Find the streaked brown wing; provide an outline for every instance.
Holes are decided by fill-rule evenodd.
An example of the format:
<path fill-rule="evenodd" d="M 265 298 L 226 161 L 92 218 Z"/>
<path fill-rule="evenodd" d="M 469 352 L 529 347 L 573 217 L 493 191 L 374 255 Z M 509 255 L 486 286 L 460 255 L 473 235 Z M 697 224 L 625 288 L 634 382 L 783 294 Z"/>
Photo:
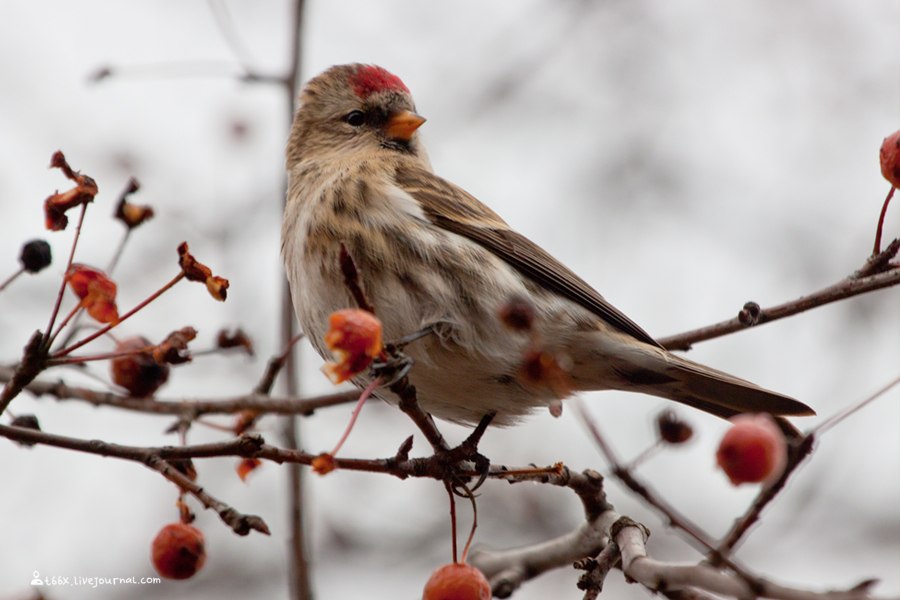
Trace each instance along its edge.
<path fill-rule="evenodd" d="M 519 271 L 545 287 L 579 304 L 611 325 L 643 342 L 661 347 L 648 333 L 607 301 L 585 281 L 532 241 L 514 231 L 493 211 L 465 191 L 429 172 L 417 167 L 402 165 L 395 172 L 395 182 L 416 200 L 435 225 L 469 239 L 489 249 Z"/>

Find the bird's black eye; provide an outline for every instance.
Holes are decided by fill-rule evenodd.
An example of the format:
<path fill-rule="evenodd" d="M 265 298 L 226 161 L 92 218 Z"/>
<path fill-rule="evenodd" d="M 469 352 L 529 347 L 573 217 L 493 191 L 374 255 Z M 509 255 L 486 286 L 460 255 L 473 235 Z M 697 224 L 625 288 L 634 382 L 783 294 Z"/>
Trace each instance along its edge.
<path fill-rule="evenodd" d="M 359 127 L 364 124 L 366 120 L 366 116 L 362 111 L 354 110 L 347 114 L 344 118 L 345 122 L 349 124 L 354 127 Z"/>

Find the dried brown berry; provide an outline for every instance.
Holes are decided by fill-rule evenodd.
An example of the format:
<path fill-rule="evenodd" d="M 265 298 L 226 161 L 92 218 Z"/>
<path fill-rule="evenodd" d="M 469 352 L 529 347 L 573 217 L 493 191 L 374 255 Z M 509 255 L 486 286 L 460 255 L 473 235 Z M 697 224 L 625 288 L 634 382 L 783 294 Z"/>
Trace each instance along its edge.
<path fill-rule="evenodd" d="M 225 301 L 227 297 L 227 290 L 229 286 L 229 282 L 227 279 L 213 275 L 210 268 L 196 260 L 190 252 L 187 242 L 183 242 L 178 246 L 179 264 L 183 271 L 186 278 L 190 281 L 197 281 L 205 283 L 209 292 L 215 300 Z"/>
<path fill-rule="evenodd" d="M 191 361 L 192 358 L 188 349 L 188 343 L 196 337 L 197 331 L 192 327 L 185 327 L 181 329 L 171 333 L 166 339 L 155 347 L 152 354 L 155 361 L 160 364 L 179 364 Z"/>
<path fill-rule="evenodd" d="M 120 196 L 114 216 L 124 224 L 128 229 L 132 229 L 140 225 L 154 216 L 154 212 L 151 207 L 143 205 L 131 204 L 127 199 L 130 194 L 132 194 L 140 189 L 140 184 L 136 179 L 131 178 Z"/>
<path fill-rule="evenodd" d="M 240 327 L 231 332 L 225 329 L 220 330 L 218 334 L 216 343 L 218 348 L 224 349 L 237 347 L 241 347 L 251 356 L 255 355 L 252 341 L 246 333 Z"/>
<path fill-rule="evenodd" d="M 127 390 L 134 397 L 150 397 L 168 380 L 170 369 L 168 364 L 157 362 L 153 356 L 154 346 L 146 338 L 138 336 L 126 339 L 117 344 L 115 352 L 131 352 L 130 354 L 112 359 L 110 365 L 112 381 Z"/>
<path fill-rule="evenodd" d="M 98 191 L 98 186 L 92 178 L 75 171 L 69 166 L 62 152 L 58 150 L 51 158 L 51 167 L 61 169 L 66 177 L 76 183 L 75 187 L 64 192 L 57 192 L 46 199 L 44 205 L 46 229 L 57 231 L 65 229 L 68 223 L 68 218 L 65 213 L 72 208 L 92 202 Z"/>
<path fill-rule="evenodd" d="M 680 444 L 688 441 L 692 437 L 693 433 L 692 427 L 685 421 L 679 418 L 673 410 L 667 409 L 659 414 L 656 421 L 659 438 L 664 441 L 670 444 Z"/>

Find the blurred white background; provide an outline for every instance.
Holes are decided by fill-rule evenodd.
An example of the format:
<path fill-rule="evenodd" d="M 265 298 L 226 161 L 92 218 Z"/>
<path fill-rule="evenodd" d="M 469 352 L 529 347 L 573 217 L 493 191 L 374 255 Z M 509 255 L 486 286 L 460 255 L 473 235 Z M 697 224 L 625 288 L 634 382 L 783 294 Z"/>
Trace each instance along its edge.
<path fill-rule="evenodd" d="M 466 188 L 574 269 L 652 334 L 659 337 L 733 316 L 748 299 L 770 306 L 830 284 L 859 267 L 870 251 L 878 212 L 889 186 L 879 175 L 877 156 L 882 138 L 900 127 L 900 5 L 890 0 L 628 2 L 314 0 L 307 3 L 303 65 L 306 78 L 335 63 L 377 62 L 405 79 L 428 123 L 422 129 L 436 172 Z M 103 267 L 122 233 L 110 218 L 116 197 L 132 174 L 143 184 L 133 201 L 153 205 L 158 216 L 134 234 L 117 271 L 121 307 L 130 307 L 176 273 L 176 244 L 186 238 L 198 258 L 232 281 L 226 304 L 213 303 L 201 286 L 181 285 L 121 329 L 156 339 L 187 324 L 201 331 L 195 348 L 210 346 L 219 327 L 241 324 L 255 339 L 259 355 L 204 358 L 175 370 L 161 397 L 221 397 L 249 391 L 278 345 L 280 194 L 287 121 L 285 100 L 276 86 L 240 84 L 238 63 L 209 6 L 226 7 L 256 70 L 280 74 L 289 64 L 288 2 L 4 1 L 0 14 L 0 278 L 15 269 L 20 245 L 41 236 L 53 245 L 56 261 L 45 273 L 18 281 L 0 296 L 0 360 L 13 363 L 31 331 L 45 326 L 73 232 L 45 233 L 41 208 L 44 197 L 69 183 L 46 165 L 57 148 L 100 184 L 100 195 L 89 211 L 77 260 Z M 900 392 L 895 392 L 831 431 L 737 554 L 753 571 L 787 584 L 825 590 L 877 576 L 883 596 L 900 594 Z M 174 486 L 136 464 L 42 447 L 25 449 L 0 440 L 0 598 L 27 598 L 33 570 L 45 576 L 148 577 L 150 541 L 163 524 L 176 519 Z M 417 598 L 431 570 L 451 558 L 446 497 L 440 483 L 341 472 L 307 479 L 314 584 L 319 598 Z M 872 392 L 897 374 L 900 357 L 898 290 L 893 288 L 695 347 L 690 357 L 797 397 L 820 411 L 805 427 Z M 216 459 L 198 462 L 202 485 L 241 511 L 264 516 L 274 535 L 237 537 L 211 512 L 196 509 L 210 555 L 206 566 L 193 580 L 159 585 L 44 589 L 47 598 L 286 598 L 286 472 L 267 463 L 243 484 L 234 473 L 235 459 Z M 733 489 L 713 466 L 714 447 L 726 424 L 684 408 L 699 433 L 689 447 L 663 453 L 640 470 L 670 501 L 714 535 L 721 535 L 753 498 L 754 489 Z M 582 517 L 574 495 L 554 488 L 489 482 L 480 493 L 478 542 L 503 547 L 540 541 L 576 527 Z M 495 462 L 516 465 L 562 461 L 574 469 L 606 467 L 571 412 L 558 419 L 539 413 L 517 428 L 488 432 L 481 450 Z M 45 431 L 137 445 L 178 443 L 164 432 L 171 420 L 23 395 L 12 404 L 13 413 L 36 413 Z M 586 399 L 621 455 L 634 456 L 652 441 L 652 417 L 663 404 L 650 397 L 605 392 Z M 368 405 L 342 454 L 361 457 L 389 457 L 414 427 L 393 408 Z M 660 560 L 697 560 L 698 554 L 613 481 L 609 497 L 619 511 L 647 524 L 653 532 L 648 549 Z M 331 447 L 349 415 L 349 406 L 321 412 L 302 423 L 303 447 L 315 453 Z M 576 572 L 564 568 L 526 585 L 516 599 L 579 598 Z M 309 347 L 303 347 L 303 387 L 309 394 L 332 391 Z M 618 574 L 606 585 L 609 598 L 644 598 Z M 220 432 L 195 426 L 190 442 L 221 440 Z M 88 76 L 109 64 L 122 73 L 96 85 Z M 897 206 L 888 214 L 887 236 L 900 234 Z M 277 422 L 261 421 L 262 435 L 277 442 Z M 458 442 L 467 430 L 446 425 L 444 432 Z M 90 381 L 59 370 L 45 376 Z"/>

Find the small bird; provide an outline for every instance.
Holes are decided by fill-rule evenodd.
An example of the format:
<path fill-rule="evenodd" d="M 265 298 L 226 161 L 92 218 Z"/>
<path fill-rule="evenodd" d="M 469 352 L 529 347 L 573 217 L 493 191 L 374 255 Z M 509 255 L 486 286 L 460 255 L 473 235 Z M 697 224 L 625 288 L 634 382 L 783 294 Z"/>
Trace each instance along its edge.
<path fill-rule="evenodd" d="M 560 398 L 560 386 L 544 385 L 522 376 L 523 360 L 538 339 L 545 355 L 559 358 L 566 371 L 567 392 L 614 389 L 645 393 L 673 400 L 725 418 L 744 412 L 764 412 L 776 415 L 814 415 L 807 405 L 725 373 L 673 355 L 575 273 L 529 239 L 511 229 L 501 217 L 466 191 L 434 174 L 417 130 L 426 120 L 417 114 L 410 91 L 399 77 L 376 65 L 351 64 L 332 67 L 309 81 L 302 91 L 285 153 L 289 182 L 282 231 L 282 254 L 298 321 L 321 356 L 330 356 L 323 340 L 331 312 L 356 305 L 339 269 L 342 244 L 356 262 L 363 289 L 383 324 L 385 340 L 398 339 L 429 327 L 434 332 L 409 344 L 404 351 L 415 361 L 408 375 L 423 409 L 437 417 L 464 424 L 478 423 L 487 413 L 495 413 L 493 425 L 511 425 L 536 408 L 554 405 Z M 534 313 L 531 331 L 511 330 L 497 314 L 517 299 L 526 301 Z M 375 395 L 393 403 L 399 399 L 383 387 Z M 355 385 L 367 385 L 367 375 L 354 378 Z"/>

